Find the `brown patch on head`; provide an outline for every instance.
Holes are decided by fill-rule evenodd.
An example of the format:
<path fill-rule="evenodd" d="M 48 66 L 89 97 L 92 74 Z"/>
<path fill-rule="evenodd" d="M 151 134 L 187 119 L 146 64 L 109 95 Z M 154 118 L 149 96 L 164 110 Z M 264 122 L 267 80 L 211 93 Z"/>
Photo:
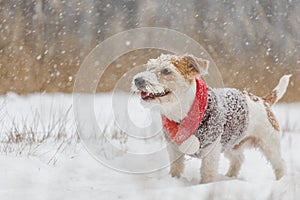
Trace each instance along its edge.
<path fill-rule="evenodd" d="M 265 103 L 269 104 L 270 107 L 272 105 L 276 102 L 277 98 L 277 91 L 275 90 L 274 89 L 271 93 L 262 98 L 263 99 Z"/>
<path fill-rule="evenodd" d="M 197 68 L 197 64 L 194 59 L 189 56 L 187 56 L 180 58 L 176 59 L 176 58 L 171 59 L 171 62 L 176 68 L 184 77 L 186 79 L 190 81 L 197 75 L 199 74 L 199 70 Z"/>
<path fill-rule="evenodd" d="M 270 109 L 269 105 L 265 102 L 266 103 L 264 103 L 267 114 L 269 121 L 273 127 L 276 131 L 280 131 L 280 127 L 278 121 L 277 121 L 275 116 L 274 114 Z"/>
<path fill-rule="evenodd" d="M 172 57 L 171 62 L 182 75 L 188 80 L 192 80 L 195 76 L 200 75 L 204 75 L 208 73 L 209 61 L 204 59 L 199 58 L 192 56 L 184 56 L 180 58 L 173 58 Z"/>

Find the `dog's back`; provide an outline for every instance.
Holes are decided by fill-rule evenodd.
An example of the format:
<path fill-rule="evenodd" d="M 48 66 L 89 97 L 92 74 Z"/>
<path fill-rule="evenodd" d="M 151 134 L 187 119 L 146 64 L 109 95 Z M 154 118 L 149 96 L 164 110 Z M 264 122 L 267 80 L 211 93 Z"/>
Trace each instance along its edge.
<path fill-rule="evenodd" d="M 223 150 L 230 148 L 240 140 L 244 135 L 247 128 L 248 120 L 248 108 L 245 97 L 243 93 L 235 89 L 231 88 L 220 88 L 216 89 L 209 89 L 208 103 L 207 108 L 205 112 L 204 117 L 195 134 L 201 142 L 203 148 L 213 143 L 218 137 L 221 133 L 221 141 Z"/>
<path fill-rule="evenodd" d="M 215 89 L 215 93 L 216 93 L 219 99 L 218 106 L 223 108 L 224 116 L 224 129 L 221 138 L 221 142 L 224 149 L 228 149 L 233 147 L 233 145 L 240 141 L 245 134 L 248 127 L 249 117 L 249 111 L 246 99 L 243 93 L 236 89 L 230 88 L 226 88 L 222 89 Z"/>

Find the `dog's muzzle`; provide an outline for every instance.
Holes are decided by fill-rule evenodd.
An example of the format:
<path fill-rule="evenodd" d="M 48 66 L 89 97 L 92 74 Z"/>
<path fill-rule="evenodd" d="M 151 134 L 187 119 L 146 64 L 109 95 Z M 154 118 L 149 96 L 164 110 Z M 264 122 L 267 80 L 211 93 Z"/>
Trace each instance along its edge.
<path fill-rule="evenodd" d="M 136 76 L 133 80 L 133 83 L 136 88 L 133 89 L 136 90 L 136 89 L 140 91 L 141 97 L 144 100 L 149 100 L 154 99 L 157 97 L 162 97 L 170 93 L 170 92 L 168 89 L 164 88 L 164 86 L 158 83 L 156 83 L 157 81 L 156 77 L 151 73 L 147 72 L 142 72 L 143 74 L 148 76 L 145 78 L 140 76 Z M 154 85 L 150 82 L 154 82 L 155 83 Z"/>

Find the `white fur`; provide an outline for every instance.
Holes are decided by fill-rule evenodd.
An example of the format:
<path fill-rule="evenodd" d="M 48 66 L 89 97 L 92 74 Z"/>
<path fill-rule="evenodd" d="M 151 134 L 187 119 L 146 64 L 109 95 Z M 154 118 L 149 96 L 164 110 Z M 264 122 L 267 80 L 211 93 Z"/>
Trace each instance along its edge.
<path fill-rule="evenodd" d="M 176 95 L 177 100 L 175 103 L 171 104 L 165 104 L 161 111 L 162 114 L 168 117 L 168 119 L 172 120 L 176 122 L 180 122 L 188 113 L 193 103 L 196 93 L 196 83 L 194 80 L 191 84 L 191 86 L 184 92 L 186 93 L 179 95 L 181 94 Z"/>
<path fill-rule="evenodd" d="M 247 104 L 249 109 L 249 122 L 248 127 L 245 138 L 255 138 L 255 144 L 249 142 L 245 142 L 239 149 L 235 150 L 231 150 L 225 151 L 225 155 L 230 161 L 230 166 L 228 171 L 226 175 L 232 177 L 236 177 L 238 174 L 242 164 L 244 160 L 243 152 L 245 148 L 250 147 L 257 147 L 265 156 L 271 165 L 274 171 L 277 180 L 281 178 L 286 172 L 286 168 L 283 160 L 281 154 L 280 148 L 280 144 L 281 132 L 275 130 L 269 121 L 267 113 L 264 102 L 262 98 L 258 97 L 258 101 L 253 101 L 250 96 L 246 95 Z M 291 75 L 284 75 L 280 80 L 278 84 L 273 91 L 276 91 L 277 97 L 275 103 L 282 98 L 287 88 Z"/>
<path fill-rule="evenodd" d="M 201 174 L 201 182 L 199 183 L 206 183 L 214 181 L 216 181 L 217 176 L 218 172 L 219 161 L 221 152 L 221 147 L 220 138 L 218 141 L 212 149 L 202 160 L 201 169 L 200 168 Z"/>
<path fill-rule="evenodd" d="M 285 75 L 282 77 L 281 78 L 278 84 L 275 88 L 274 91 L 276 91 L 277 96 L 276 100 L 274 104 L 280 99 L 282 98 L 286 91 L 287 87 L 289 83 L 289 80 L 292 75 L 290 73 L 289 75 Z"/>
<path fill-rule="evenodd" d="M 285 172 L 285 168 L 284 163 L 281 156 L 280 147 L 280 143 L 281 133 L 275 130 L 272 125 L 269 121 L 265 106 L 261 98 L 256 102 L 251 99 L 247 94 L 246 98 L 249 110 L 249 122 L 248 127 L 245 138 L 250 137 L 254 137 L 257 141 L 257 146 L 259 150 L 263 153 L 268 161 L 269 161 L 273 168 L 275 173 L 276 179 L 280 179 Z M 242 152 L 243 154 L 244 147 L 242 147 L 236 152 L 231 152 L 238 157 L 243 157 Z M 238 173 L 239 167 L 236 170 L 231 172 L 235 177 Z M 245 147 L 249 147 L 249 144 L 245 144 Z M 232 159 L 230 162 L 234 162 Z M 237 165 L 234 163 L 231 165 Z M 234 160 L 238 158 L 233 158 Z M 250 147 L 252 146 L 250 143 Z"/>

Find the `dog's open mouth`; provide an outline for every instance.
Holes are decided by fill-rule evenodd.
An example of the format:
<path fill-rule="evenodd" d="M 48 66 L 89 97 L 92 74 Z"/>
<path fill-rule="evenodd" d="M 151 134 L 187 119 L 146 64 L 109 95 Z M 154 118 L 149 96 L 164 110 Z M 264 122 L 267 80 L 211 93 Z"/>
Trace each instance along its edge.
<path fill-rule="evenodd" d="M 148 100 L 155 99 L 157 97 L 161 97 L 165 96 L 171 92 L 167 90 L 163 91 L 165 92 L 159 93 L 150 93 L 143 91 L 141 91 L 141 98 L 144 100 Z"/>

